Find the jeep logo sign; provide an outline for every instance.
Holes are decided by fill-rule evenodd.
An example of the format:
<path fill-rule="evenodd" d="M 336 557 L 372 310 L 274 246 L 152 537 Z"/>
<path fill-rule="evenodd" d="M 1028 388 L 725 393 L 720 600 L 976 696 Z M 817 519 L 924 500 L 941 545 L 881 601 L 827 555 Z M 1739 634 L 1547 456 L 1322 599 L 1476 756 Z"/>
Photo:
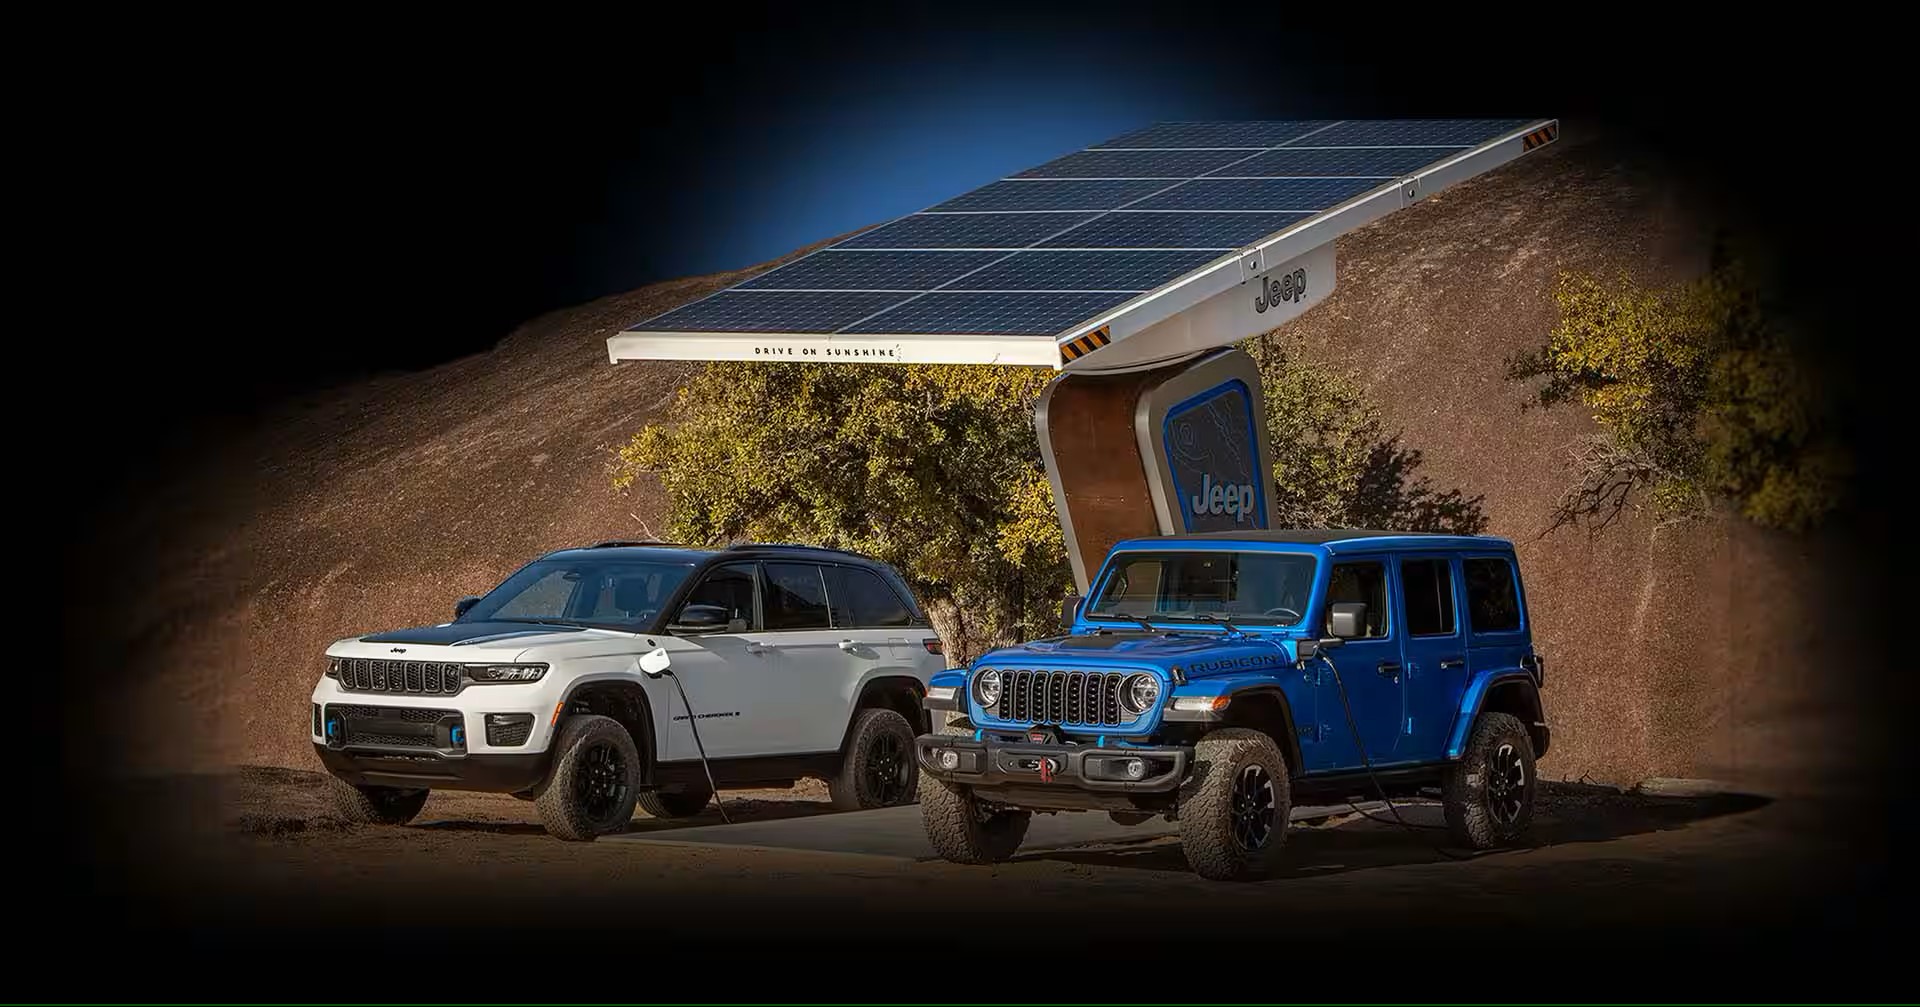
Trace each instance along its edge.
<path fill-rule="evenodd" d="M 1266 503 L 1259 458 L 1260 433 L 1252 406 L 1253 396 L 1244 382 L 1236 377 L 1171 407 L 1164 416 L 1163 438 L 1172 485 L 1167 487 L 1169 510 L 1176 510 L 1186 532 L 1228 531 L 1267 527 Z"/>
<path fill-rule="evenodd" d="M 1251 484 L 1229 485 L 1212 483 L 1211 473 L 1203 473 L 1201 489 L 1190 500 L 1190 512 L 1195 515 L 1224 515 L 1232 518 L 1236 525 L 1244 522 L 1253 514 L 1256 500 L 1255 487 Z"/>

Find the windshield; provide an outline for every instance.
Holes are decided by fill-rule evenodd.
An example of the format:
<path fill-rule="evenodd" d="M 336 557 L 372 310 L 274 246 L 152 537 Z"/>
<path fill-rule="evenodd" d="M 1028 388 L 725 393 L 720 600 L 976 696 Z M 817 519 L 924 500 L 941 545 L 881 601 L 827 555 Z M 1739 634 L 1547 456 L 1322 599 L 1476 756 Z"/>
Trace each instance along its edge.
<path fill-rule="evenodd" d="M 633 630 L 650 624 L 666 602 L 694 568 L 692 563 L 594 557 L 582 559 L 540 560 L 522 569 L 491 591 L 456 621 L 465 622 L 523 622 L 602 626 Z"/>
<path fill-rule="evenodd" d="M 1145 619 L 1155 621 L 1231 622 L 1236 625 L 1289 626 L 1303 622 L 1317 561 L 1310 555 L 1263 552 L 1204 551 L 1124 552 L 1114 557 L 1096 598 L 1086 614 L 1091 618 Z"/>

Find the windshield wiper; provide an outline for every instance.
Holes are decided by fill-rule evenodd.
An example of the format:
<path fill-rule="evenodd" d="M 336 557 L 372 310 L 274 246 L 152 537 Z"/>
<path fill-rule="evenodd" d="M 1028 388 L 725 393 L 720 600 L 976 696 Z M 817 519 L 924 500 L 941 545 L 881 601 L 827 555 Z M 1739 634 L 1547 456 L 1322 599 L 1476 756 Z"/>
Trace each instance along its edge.
<path fill-rule="evenodd" d="M 1192 617 L 1197 620 L 1220 625 L 1230 632 L 1239 633 L 1243 632 L 1230 621 L 1226 613 L 1207 613 L 1201 614 L 1197 613 Z"/>
<path fill-rule="evenodd" d="M 1119 611 L 1097 612 L 1089 614 L 1093 618 L 1113 618 L 1136 622 L 1145 630 L 1150 633 L 1159 632 L 1149 621 L 1139 616 Z"/>
<path fill-rule="evenodd" d="M 575 621 L 560 619 L 540 619 L 506 618 L 497 617 L 479 621 L 539 625 L 582 626 L 587 624 Z"/>

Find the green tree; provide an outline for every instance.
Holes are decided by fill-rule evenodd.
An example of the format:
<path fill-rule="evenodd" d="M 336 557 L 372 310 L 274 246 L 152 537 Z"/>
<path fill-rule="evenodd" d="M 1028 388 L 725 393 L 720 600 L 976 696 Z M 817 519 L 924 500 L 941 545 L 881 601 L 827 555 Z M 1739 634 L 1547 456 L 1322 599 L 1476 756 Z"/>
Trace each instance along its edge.
<path fill-rule="evenodd" d="M 1561 318 L 1539 349 L 1509 359 L 1508 376 L 1515 380 L 1543 379 L 1529 404 L 1548 407 L 1575 401 L 1588 409 L 1602 432 L 1583 441 L 1575 456 L 1579 474 L 1554 510 L 1549 530 L 1585 522 L 1594 532 L 1610 525 L 1626 508 L 1647 506 L 1661 522 L 1705 515 L 1722 498 L 1760 525 L 1795 530 L 1809 528 L 1838 505 L 1848 466 L 1847 454 L 1828 424 L 1818 394 L 1785 333 L 1737 266 L 1723 262 L 1699 279 L 1656 289 L 1579 274 L 1562 275 L 1555 292 Z"/>
<path fill-rule="evenodd" d="M 669 425 L 649 425 L 618 450 L 614 485 L 624 489 L 645 473 L 656 473 L 669 499 L 669 537 L 692 542 L 799 541 L 861 552 L 892 564 L 906 576 L 957 659 L 1058 627 L 1058 602 L 1069 591 L 1069 569 L 1031 421 L 1033 403 L 1052 373 L 1032 368 L 991 367 L 715 363 L 707 366 L 677 395 Z"/>
<path fill-rule="evenodd" d="M 993 646 L 1058 631 L 1058 603 L 1071 587 L 1064 543 L 1032 425 L 1032 407 L 1052 372 L 1016 367 L 716 363 L 707 365 L 677 396 L 666 423 L 647 426 L 616 452 L 613 483 L 624 490 L 643 478 L 657 478 L 668 497 L 668 537 L 688 542 L 798 541 L 858 551 L 892 564 L 908 578 L 955 660 L 966 660 Z M 1353 378 L 1307 362 L 1286 344 L 1271 337 L 1248 345 L 1260 362 L 1275 450 L 1275 490 L 1283 526 L 1358 526 L 1473 532 L 1485 526 L 1477 498 L 1438 492 L 1415 473 L 1421 458 L 1389 433 Z"/>

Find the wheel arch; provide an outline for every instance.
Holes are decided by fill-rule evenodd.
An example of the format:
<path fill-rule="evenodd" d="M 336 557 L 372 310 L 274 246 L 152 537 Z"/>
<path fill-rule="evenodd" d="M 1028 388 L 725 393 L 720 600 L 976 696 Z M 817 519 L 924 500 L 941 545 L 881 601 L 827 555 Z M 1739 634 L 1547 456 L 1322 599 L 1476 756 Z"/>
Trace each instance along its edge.
<path fill-rule="evenodd" d="M 1291 703 L 1283 689 L 1276 684 L 1264 684 L 1245 687 L 1228 693 L 1231 698 L 1224 719 L 1213 727 L 1244 727 L 1262 731 L 1274 740 L 1286 761 L 1289 772 L 1297 776 L 1303 769 L 1297 726 L 1291 710 Z"/>
<path fill-rule="evenodd" d="M 926 684 L 912 675 L 887 673 L 883 672 L 863 681 L 848 714 L 839 749 L 843 754 L 851 738 L 854 723 L 861 711 L 872 708 L 890 709 L 901 714 L 917 734 L 931 733 L 931 726 L 924 704 Z"/>
<path fill-rule="evenodd" d="M 642 786 L 654 783 L 655 768 L 658 763 L 658 753 L 651 700 L 644 687 L 635 680 L 622 678 L 585 679 L 570 687 L 561 705 L 561 719 L 578 714 L 594 714 L 609 717 L 622 725 L 633 739 L 641 755 Z"/>
<path fill-rule="evenodd" d="M 1550 732 L 1545 723 L 1544 711 L 1537 684 L 1531 674 L 1521 669 L 1492 673 L 1476 681 L 1469 690 L 1449 741 L 1447 759 L 1458 759 L 1464 751 L 1467 739 L 1481 714 L 1488 712 L 1507 713 L 1517 718 L 1527 730 L 1536 760 L 1546 754 L 1550 744 Z"/>

